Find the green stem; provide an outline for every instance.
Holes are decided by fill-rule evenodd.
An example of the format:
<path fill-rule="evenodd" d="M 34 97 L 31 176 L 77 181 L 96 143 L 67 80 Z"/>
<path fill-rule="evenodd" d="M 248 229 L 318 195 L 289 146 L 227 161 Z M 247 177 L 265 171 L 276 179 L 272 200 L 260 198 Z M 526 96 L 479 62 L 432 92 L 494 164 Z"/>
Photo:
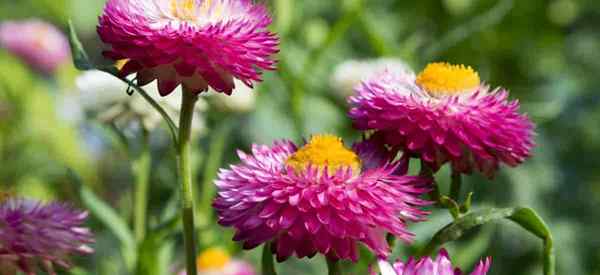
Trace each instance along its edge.
<path fill-rule="evenodd" d="M 421 164 L 419 175 L 424 177 L 428 177 L 433 179 L 433 172 L 431 168 L 423 161 L 421 161 L 420 166 Z"/>
<path fill-rule="evenodd" d="M 420 251 L 418 255 L 422 257 L 431 256 L 436 250 L 438 246 L 435 242 L 431 241 Z"/>
<path fill-rule="evenodd" d="M 262 259 L 262 275 L 276 275 L 276 273 L 273 260 L 273 256 L 271 250 L 271 243 L 266 242 L 263 246 Z"/>
<path fill-rule="evenodd" d="M 393 250 L 395 246 L 396 242 L 396 238 L 393 234 L 389 233 L 386 236 L 386 240 L 390 248 Z"/>
<path fill-rule="evenodd" d="M 195 104 L 198 99 L 197 95 L 187 91 L 183 91 L 180 118 L 178 148 L 178 162 L 179 176 L 181 185 L 182 203 L 182 219 L 184 230 L 184 241 L 186 257 L 186 275 L 197 275 L 194 225 L 194 206 L 192 185 L 191 152 L 190 154 L 191 140 L 191 129 Z"/>
<path fill-rule="evenodd" d="M 422 160 L 420 164 L 421 166 L 419 174 L 419 175 L 423 177 L 430 178 L 432 181 L 431 190 L 428 195 L 429 195 L 430 200 L 435 203 L 440 204 L 440 194 L 439 189 L 435 180 L 433 176 L 433 172 L 429 166 L 423 161 Z"/>
<path fill-rule="evenodd" d="M 462 178 L 460 173 L 453 171 L 452 170 L 451 179 L 451 185 L 450 198 L 457 202 L 459 201 L 460 193 L 462 182 Z"/>
<path fill-rule="evenodd" d="M 549 236 L 544 239 L 544 274 L 547 275 L 555 275 L 556 273 L 556 266 L 555 262 L 556 262 L 554 249 L 553 245 L 553 241 L 551 236 Z"/>
<path fill-rule="evenodd" d="M 327 260 L 328 272 L 329 275 L 340 275 L 342 274 L 340 265 L 338 260 L 332 260 L 328 258 Z"/>
<path fill-rule="evenodd" d="M 135 178 L 134 203 L 134 234 L 137 241 L 139 242 L 144 239 L 146 232 L 146 219 L 148 200 L 149 177 L 151 165 L 151 158 L 149 142 L 149 134 L 147 130 L 143 128 L 142 144 L 142 148 L 140 153 L 136 160 L 133 163 L 133 171 Z"/>

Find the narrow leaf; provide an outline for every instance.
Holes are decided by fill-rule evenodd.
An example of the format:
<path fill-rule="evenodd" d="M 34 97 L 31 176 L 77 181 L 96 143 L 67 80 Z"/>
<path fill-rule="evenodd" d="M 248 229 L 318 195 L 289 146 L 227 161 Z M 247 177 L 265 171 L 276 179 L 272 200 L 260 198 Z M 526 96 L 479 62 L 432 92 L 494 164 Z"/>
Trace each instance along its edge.
<path fill-rule="evenodd" d="M 90 70 L 94 69 L 94 66 L 90 60 L 81 43 L 79 39 L 73 24 L 70 19 L 68 23 L 69 31 L 69 41 L 71 49 L 73 61 L 75 67 L 80 70 Z"/>
<path fill-rule="evenodd" d="M 519 208 L 514 214 L 509 217 L 509 219 L 515 222 L 530 232 L 543 239 L 547 238 L 551 235 L 549 230 L 546 224 L 538 214 L 533 210 L 529 208 Z"/>
<path fill-rule="evenodd" d="M 115 210 L 99 198 L 87 187 L 81 185 L 80 194 L 81 198 L 86 208 L 114 234 L 125 247 L 134 248 L 135 246 L 135 240 L 132 233 L 128 227 L 126 222 L 117 214 Z"/>

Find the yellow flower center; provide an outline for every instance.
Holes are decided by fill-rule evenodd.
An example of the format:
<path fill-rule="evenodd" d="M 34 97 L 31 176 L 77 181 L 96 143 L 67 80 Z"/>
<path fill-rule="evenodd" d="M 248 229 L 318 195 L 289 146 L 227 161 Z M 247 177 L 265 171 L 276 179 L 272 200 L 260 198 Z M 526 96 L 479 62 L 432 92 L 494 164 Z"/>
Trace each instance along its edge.
<path fill-rule="evenodd" d="M 315 135 L 310 140 L 310 142 L 300 149 L 286 160 L 286 164 L 294 168 L 295 172 L 304 172 L 309 165 L 315 166 L 321 169 L 327 167 L 329 173 L 335 173 L 339 168 L 346 167 L 350 167 L 355 171 L 360 171 L 361 167 L 361 163 L 359 158 L 355 153 L 344 146 L 341 138 L 333 135 Z"/>
<path fill-rule="evenodd" d="M 171 5 L 170 5 L 173 16 L 185 21 L 195 21 L 197 17 L 196 8 L 196 0 L 171 0 Z M 210 7 L 212 0 L 203 1 L 202 9 Z"/>
<path fill-rule="evenodd" d="M 230 261 L 230 257 L 228 253 L 222 249 L 218 248 L 209 248 L 200 254 L 197 258 L 197 266 L 200 271 L 215 270 L 220 270 L 224 268 Z"/>
<path fill-rule="evenodd" d="M 454 65 L 444 62 L 428 64 L 424 70 L 417 76 L 416 83 L 428 92 L 433 96 L 455 95 L 458 94 L 471 91 L 480 85 L 480 79 L 478 73 L 469 66 L 459 65 Z"/>

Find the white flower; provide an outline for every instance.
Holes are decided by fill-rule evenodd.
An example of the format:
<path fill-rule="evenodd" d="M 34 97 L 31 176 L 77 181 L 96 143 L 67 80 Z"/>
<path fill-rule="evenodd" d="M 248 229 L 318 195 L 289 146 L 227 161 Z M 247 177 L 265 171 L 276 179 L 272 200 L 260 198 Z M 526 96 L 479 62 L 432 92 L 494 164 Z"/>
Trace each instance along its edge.
<path fill-rule="evenodd" d="M 337 96 L 343 99 L 354 94 L 354 87 L 364 80 L 378 73 L 388 70 L 394 73 L 403 73 L 411 71 L 410 67 L 402 60 L 397 58 L 377 58 L 379 59 L 355 60 L 350 60 L 342 63 L 336 66 L 333 74 L 330 80 L 330 84 Z"/>
<path fill-rule="evenodd" d="M 104 122 L 113 122 L 125 126 L 131 126 L 132 123 L 141 122 L 143 127 L 149 130 L 156 128 L 162 121 L 162 117 L 141 95 L 134 92 L 131 96 L 126 93 L 128 87 L 126 83 L 107 73 L 96 70 L 85 72 L 76 79 L 76 85 L 79 92 L 79 102 L 85 112 L 94 114 L 98 119 Z M 179 116 L 181 98 L 183 92 L 180 87 L 173 93 L 168 96 L 160 97 L 154 82 L 144 87 L 148 95 L 152 97 L 172 118 L 177 123 Z M 196 113 L 192 127 L 192 130 L 197 133 L 205 131 L 205 121 L 202 113 L 208 108 L 205 100 L 199 99 L 196 108 Z"/>

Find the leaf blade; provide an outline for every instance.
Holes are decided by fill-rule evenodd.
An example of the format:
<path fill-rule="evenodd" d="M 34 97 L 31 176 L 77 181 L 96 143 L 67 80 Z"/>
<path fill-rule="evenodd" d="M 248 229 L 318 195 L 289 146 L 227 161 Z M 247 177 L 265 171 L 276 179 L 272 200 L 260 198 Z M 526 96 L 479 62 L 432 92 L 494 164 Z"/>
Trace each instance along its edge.
<path fill-rule="evenodd" d="M 84 205 L 91 213 L 94 216 L 110 230 L 125 247 L 135 247 L 135 239 L 126 222 L 117 214 L 115 210 L 99 198 L 86 186 L 81 186 L 80 192 L 80 196 Z"/>
<path fill-rule="evenodd" d="M 69 42 L 71 50 L 73 62 L 74 66 L 79 70 L 85 71 L 86 70 L 91 70 L 95 68 L 95 67 L 90 60 L 81 42 L 80 41 L 73 24 L 71 20 L 68 21 L 69 33 Z"/>

